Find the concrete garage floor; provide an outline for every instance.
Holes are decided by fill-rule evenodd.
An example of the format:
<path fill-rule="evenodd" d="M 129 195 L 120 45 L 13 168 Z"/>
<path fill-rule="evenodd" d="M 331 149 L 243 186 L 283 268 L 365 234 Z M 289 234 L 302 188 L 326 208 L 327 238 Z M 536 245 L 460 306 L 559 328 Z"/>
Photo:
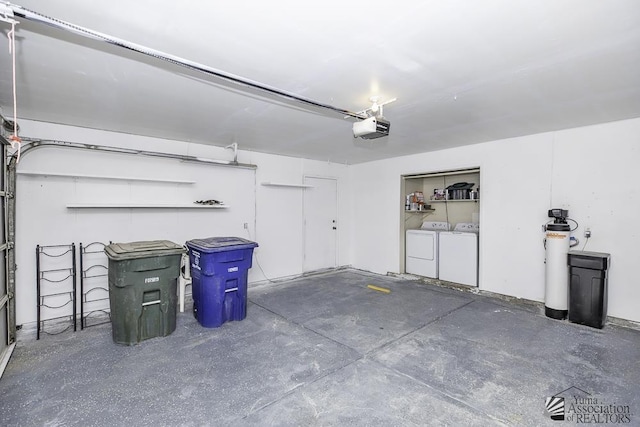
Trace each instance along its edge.
<path fill-rule="evenodd" d="M 640 331 L 608 324 L 602 331 L 544 317 L 536 306 L 513 303 L 466 292 L 352 270 L 345 270 L 249 289 L 248 319 L 213 329 L 202 328 L 188 311 L 178 315 L 177 330 L 168 337 L 151 339 L 130 348 L 112 343 L 110 324 L 19 343 L 0 383 L 0 426 L 30 426 L 291 425 L 420 425 L 483 426 L 492 425 L 559 426 L 545 414 L 545 398 L 563 392 L 567 414 L 576 423 L 579 408 L 616 404 L 619 416 L 628 416 L 630 425 L 640 425 Z M 370 284 L 392 289 L 390 295 L 366 288 Z"/>

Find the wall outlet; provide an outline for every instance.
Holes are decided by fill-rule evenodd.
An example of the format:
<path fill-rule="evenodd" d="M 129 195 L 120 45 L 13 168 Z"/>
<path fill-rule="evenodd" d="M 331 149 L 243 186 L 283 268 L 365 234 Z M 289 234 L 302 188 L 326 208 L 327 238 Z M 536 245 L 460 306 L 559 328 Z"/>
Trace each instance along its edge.
<path fill-rule="evenodd" d="M 590 238 L 592 234 L 590 228 L 586 228 L 584 232 L 584 237 L 586 238 Z"/>
<path fill-rule="evenodd" d="M 248 223 L 245 222 L 244 225 L 244 229 L 248 229 Z"/>

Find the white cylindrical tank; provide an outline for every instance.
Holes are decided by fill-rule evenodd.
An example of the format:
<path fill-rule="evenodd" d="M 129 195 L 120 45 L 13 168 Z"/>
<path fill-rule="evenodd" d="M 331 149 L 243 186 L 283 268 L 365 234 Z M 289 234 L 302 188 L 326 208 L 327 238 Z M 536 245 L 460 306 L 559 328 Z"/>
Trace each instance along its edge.
<path fill-rule="evenodd" d="M 563 319 L 567 317 L 568 309 L 568 268 L 567 259 L 570 243 L 570 228 L 568 224 L 549 224 L 546 228 L 546 251 L 545 292 L 545 312 L 546 316 L 556 319 Z"/>

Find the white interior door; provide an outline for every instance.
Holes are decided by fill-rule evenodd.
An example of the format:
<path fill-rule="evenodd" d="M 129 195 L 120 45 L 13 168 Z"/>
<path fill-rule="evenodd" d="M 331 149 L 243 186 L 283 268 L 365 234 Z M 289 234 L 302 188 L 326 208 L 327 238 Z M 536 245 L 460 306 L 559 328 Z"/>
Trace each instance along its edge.
<path fill-rule="evenodd" d="M 304 252 L 303 271 L 306 272 L 337 267 L 337 251 L 336 247 L 337 241 L 337 179 L 327 178 L 305 177 L 304 184 L 312 187 L 304 189 Z"/>

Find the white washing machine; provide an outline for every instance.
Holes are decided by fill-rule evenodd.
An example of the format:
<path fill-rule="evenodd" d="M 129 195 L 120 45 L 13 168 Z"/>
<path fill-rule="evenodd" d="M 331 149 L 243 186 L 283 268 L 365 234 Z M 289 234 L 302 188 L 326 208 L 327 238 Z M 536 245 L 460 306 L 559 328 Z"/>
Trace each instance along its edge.
<path fill-rule="evenodd" d="M 478 286 L 478 244 L 479 224 L 475 223 L 460 223 L 455 226 L 454 230 L 440 233 L 439 246 L 439 279 L 442 280 L 470 286 Z"/>
<path fill-rule="evenodd" d="M 439 234 L 450 229 L 450 224 L 447 222 L 423 222 L 421 229 L 411 229 L 406 231 L 405 250 L 406 259 L 405 266 L 405 272 L 411 274 L 432 278 L 438 278 L 438 250 Z"/>

